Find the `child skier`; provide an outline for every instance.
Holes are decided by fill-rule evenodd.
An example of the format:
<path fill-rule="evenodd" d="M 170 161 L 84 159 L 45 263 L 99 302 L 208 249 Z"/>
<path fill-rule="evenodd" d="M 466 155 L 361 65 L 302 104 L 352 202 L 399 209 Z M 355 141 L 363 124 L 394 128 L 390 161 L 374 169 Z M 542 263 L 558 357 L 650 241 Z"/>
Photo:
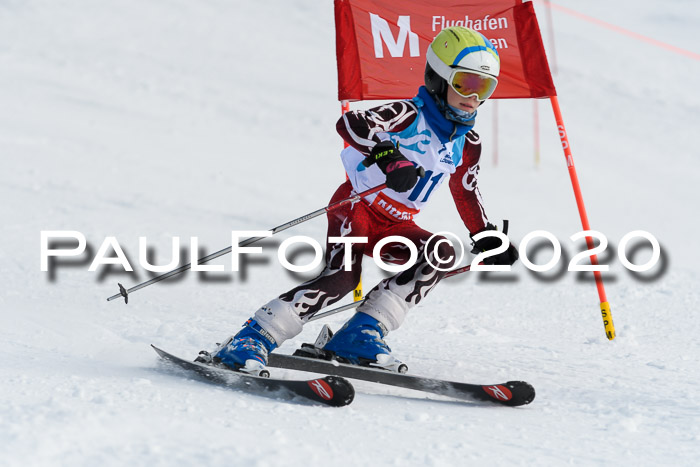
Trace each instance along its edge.
<path fill-rule="evenodd" d="M 328 214 L 326 265 L 321 274 L 272 300 L 257 310 L 236 335 L 230 338 L 212 354 L 203 351 L 197 361 L 218 362 L 239 371 L 258 375 L 267 363 L 267 356 L 285 341 L 299 334 L 305 322 L 321 309 L 338 301 L 355 288 L 360 279 L 362 256 L 371 254 L 376 243 L 389 235 L 403 236 L 414 244 L 418 251 L 417 261 L 410 268 L 382 281 L 369 292 L 355 314 L 324 346 L 325 353 L 345 362 L 397 370 L 400 362 L 393 357 L 384 339 L 388 333 L 400 327 L 410 309 L 421 301 L 445 275 L 454 260 L 454 251 L 445 240 L 419 227 L 413 219 L 437 188 L 447 179 L 460 216 L 472 235 L 495 227 L 487 221 L 476 179 L 481 149 L 479 136 L 473 131 L 478 106 L 491 96 L 496 87 L 501 63 L 497 51 L 481 33 L 462 27 L 449 27 L 439 33 L 428 48 L 424 82 L 416 97 L 364 111 L 347 112 L 337 123 L 337 131 L 350 146 L 341 152 L 341 157 L 349 179 L 339 187 L 331 199 L 331 203 L 386 182 L 386 189 Z M 410 259 L 410 250 L 402 243 L 389 243 L 381 249 L 383 261 L 404 264 Z M 506 252 L 487 258 L 487 264 L 513 264 L 518 258 L 517 250 L 511 244 Z M 473 243 L 478 251 L 486 251 L 500 246 L 500 239 L 487 237 Z M 331 237 L 367 237 L 367 243 L 331 242 Z M 345 271 L 346 257 L 350 258 L 351 270 Z M 425 176 L 420 179 L 418 167 L 425 169 Z"/>

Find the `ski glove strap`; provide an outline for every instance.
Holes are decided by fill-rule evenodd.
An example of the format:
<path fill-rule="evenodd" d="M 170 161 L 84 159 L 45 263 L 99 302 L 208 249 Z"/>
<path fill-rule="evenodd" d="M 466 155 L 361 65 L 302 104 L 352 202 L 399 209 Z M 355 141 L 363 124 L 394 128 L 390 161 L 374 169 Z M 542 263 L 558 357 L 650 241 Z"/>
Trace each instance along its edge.
<path fill-rule="evenodd" d="M 495 225 L 488 223 L 486 227 L 473 235 L 472 236 L 473 247 L 472 252 L 474 254 L 492 250 L 500 247 L 502 243 L 500 239 L 496 237 L 484 237 L 477 241 L 473 241 L 473 236 L 481 232 L 488 230 L 498 230 Z M 508 249 L 501 253 L 484 259 L 484 264 L 489 265 L 512 265 L 518 260 L 519 256 L 517 249 L 512 243 L 509 243 Z"/>
<path fill-rule="evenodd" d="M 391 141 L 382 141 L 374 146 L 369 156 L 363 161 L 363 165 L 368 167 L 376 163 L 379 168 L 386 176 L 386 184 L 388 188 L 398 192 L 406 192 L 413 188 L 417 182 L 418 178 L 424 171 L 408 160 Z"/>

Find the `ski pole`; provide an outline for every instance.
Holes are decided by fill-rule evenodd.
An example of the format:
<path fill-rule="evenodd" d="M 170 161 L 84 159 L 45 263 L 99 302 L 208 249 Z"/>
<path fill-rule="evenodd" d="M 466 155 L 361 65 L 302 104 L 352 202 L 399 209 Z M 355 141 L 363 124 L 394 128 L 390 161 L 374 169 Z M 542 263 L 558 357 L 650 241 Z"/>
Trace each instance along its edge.
<path fill-rule="evenodd" d="M 334 210 L 349 203 L 355 202 L 364 197 L 382 190 L 387 187 L 385 183 L 333 203 L 320 209 L 278 226 L 271 229 L 272 236 L 282 231 Z M 193 263 L 190 263 L 139 284 L 128 289 L 124 288 L 122 284 L 118 284 L 120 292 L 108 298 L 107 301 L 111 301 L 122 296 L 127 304 L 128 302 L 128 295 L 133 292 L 191 269 Z M 202 264 L 229 253 L 232 251 L 232 246 L 226 248 L 211 254 L 200 259 L 196 264 Z M 240 242 L 238 246 L 243 247 L 268 237 L 251 237 Z"/>

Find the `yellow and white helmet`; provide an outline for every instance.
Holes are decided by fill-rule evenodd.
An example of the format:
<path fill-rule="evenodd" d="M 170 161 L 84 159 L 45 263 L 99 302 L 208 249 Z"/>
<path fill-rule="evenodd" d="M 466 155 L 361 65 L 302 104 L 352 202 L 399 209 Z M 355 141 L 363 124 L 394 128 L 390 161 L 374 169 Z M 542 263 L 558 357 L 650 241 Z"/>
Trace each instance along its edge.
<path fill-rule="evenodd" d="M 438 34 L 428 48 L 425 75 L 425 85 L 428 91 L 442 100 L 446 99 L 447 85 L 451 86 L 457 93 L 465 97 L 475 95 L 479 101 L 484 101 L 492 95 L 497 85 L 500 68 L 500 59 L 498 53 L 490 41 L 479 32 L 459 26 L 445 28 Z"/>

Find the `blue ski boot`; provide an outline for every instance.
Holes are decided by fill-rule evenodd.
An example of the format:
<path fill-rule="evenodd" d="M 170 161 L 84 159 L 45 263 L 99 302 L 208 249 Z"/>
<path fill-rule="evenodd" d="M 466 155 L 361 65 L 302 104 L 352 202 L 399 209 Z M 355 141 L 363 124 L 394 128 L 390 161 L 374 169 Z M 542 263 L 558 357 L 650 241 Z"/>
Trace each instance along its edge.
<path fill-rule="evenodd" d="M 222 364 L 236 371 L 259 376 L 269 377 L 269 371 L 265 368 L 268 360 L 268 354 L 277 348 L 277 342 L 251 317 L 239 332 L 222 345 L 211 355 L 206 352 L 200 352 L 200 356 L 195 360 L 204 363 Z"/>
<path fill-rule="evenodd" d="M 351 364 L 376 367 L 401 373 L 407 372 L 407 366 L 391 355 L 391 350 L 382 338 L 388 334 L 386 327 L 376 319 L 365 313 L 357 312 L 336 334 L 330 334 L 330 340 L 322 346 L 323 351 L 332 352 L 337 360 Z M 318 340 L 316 346 L 321 347 Z"/>

